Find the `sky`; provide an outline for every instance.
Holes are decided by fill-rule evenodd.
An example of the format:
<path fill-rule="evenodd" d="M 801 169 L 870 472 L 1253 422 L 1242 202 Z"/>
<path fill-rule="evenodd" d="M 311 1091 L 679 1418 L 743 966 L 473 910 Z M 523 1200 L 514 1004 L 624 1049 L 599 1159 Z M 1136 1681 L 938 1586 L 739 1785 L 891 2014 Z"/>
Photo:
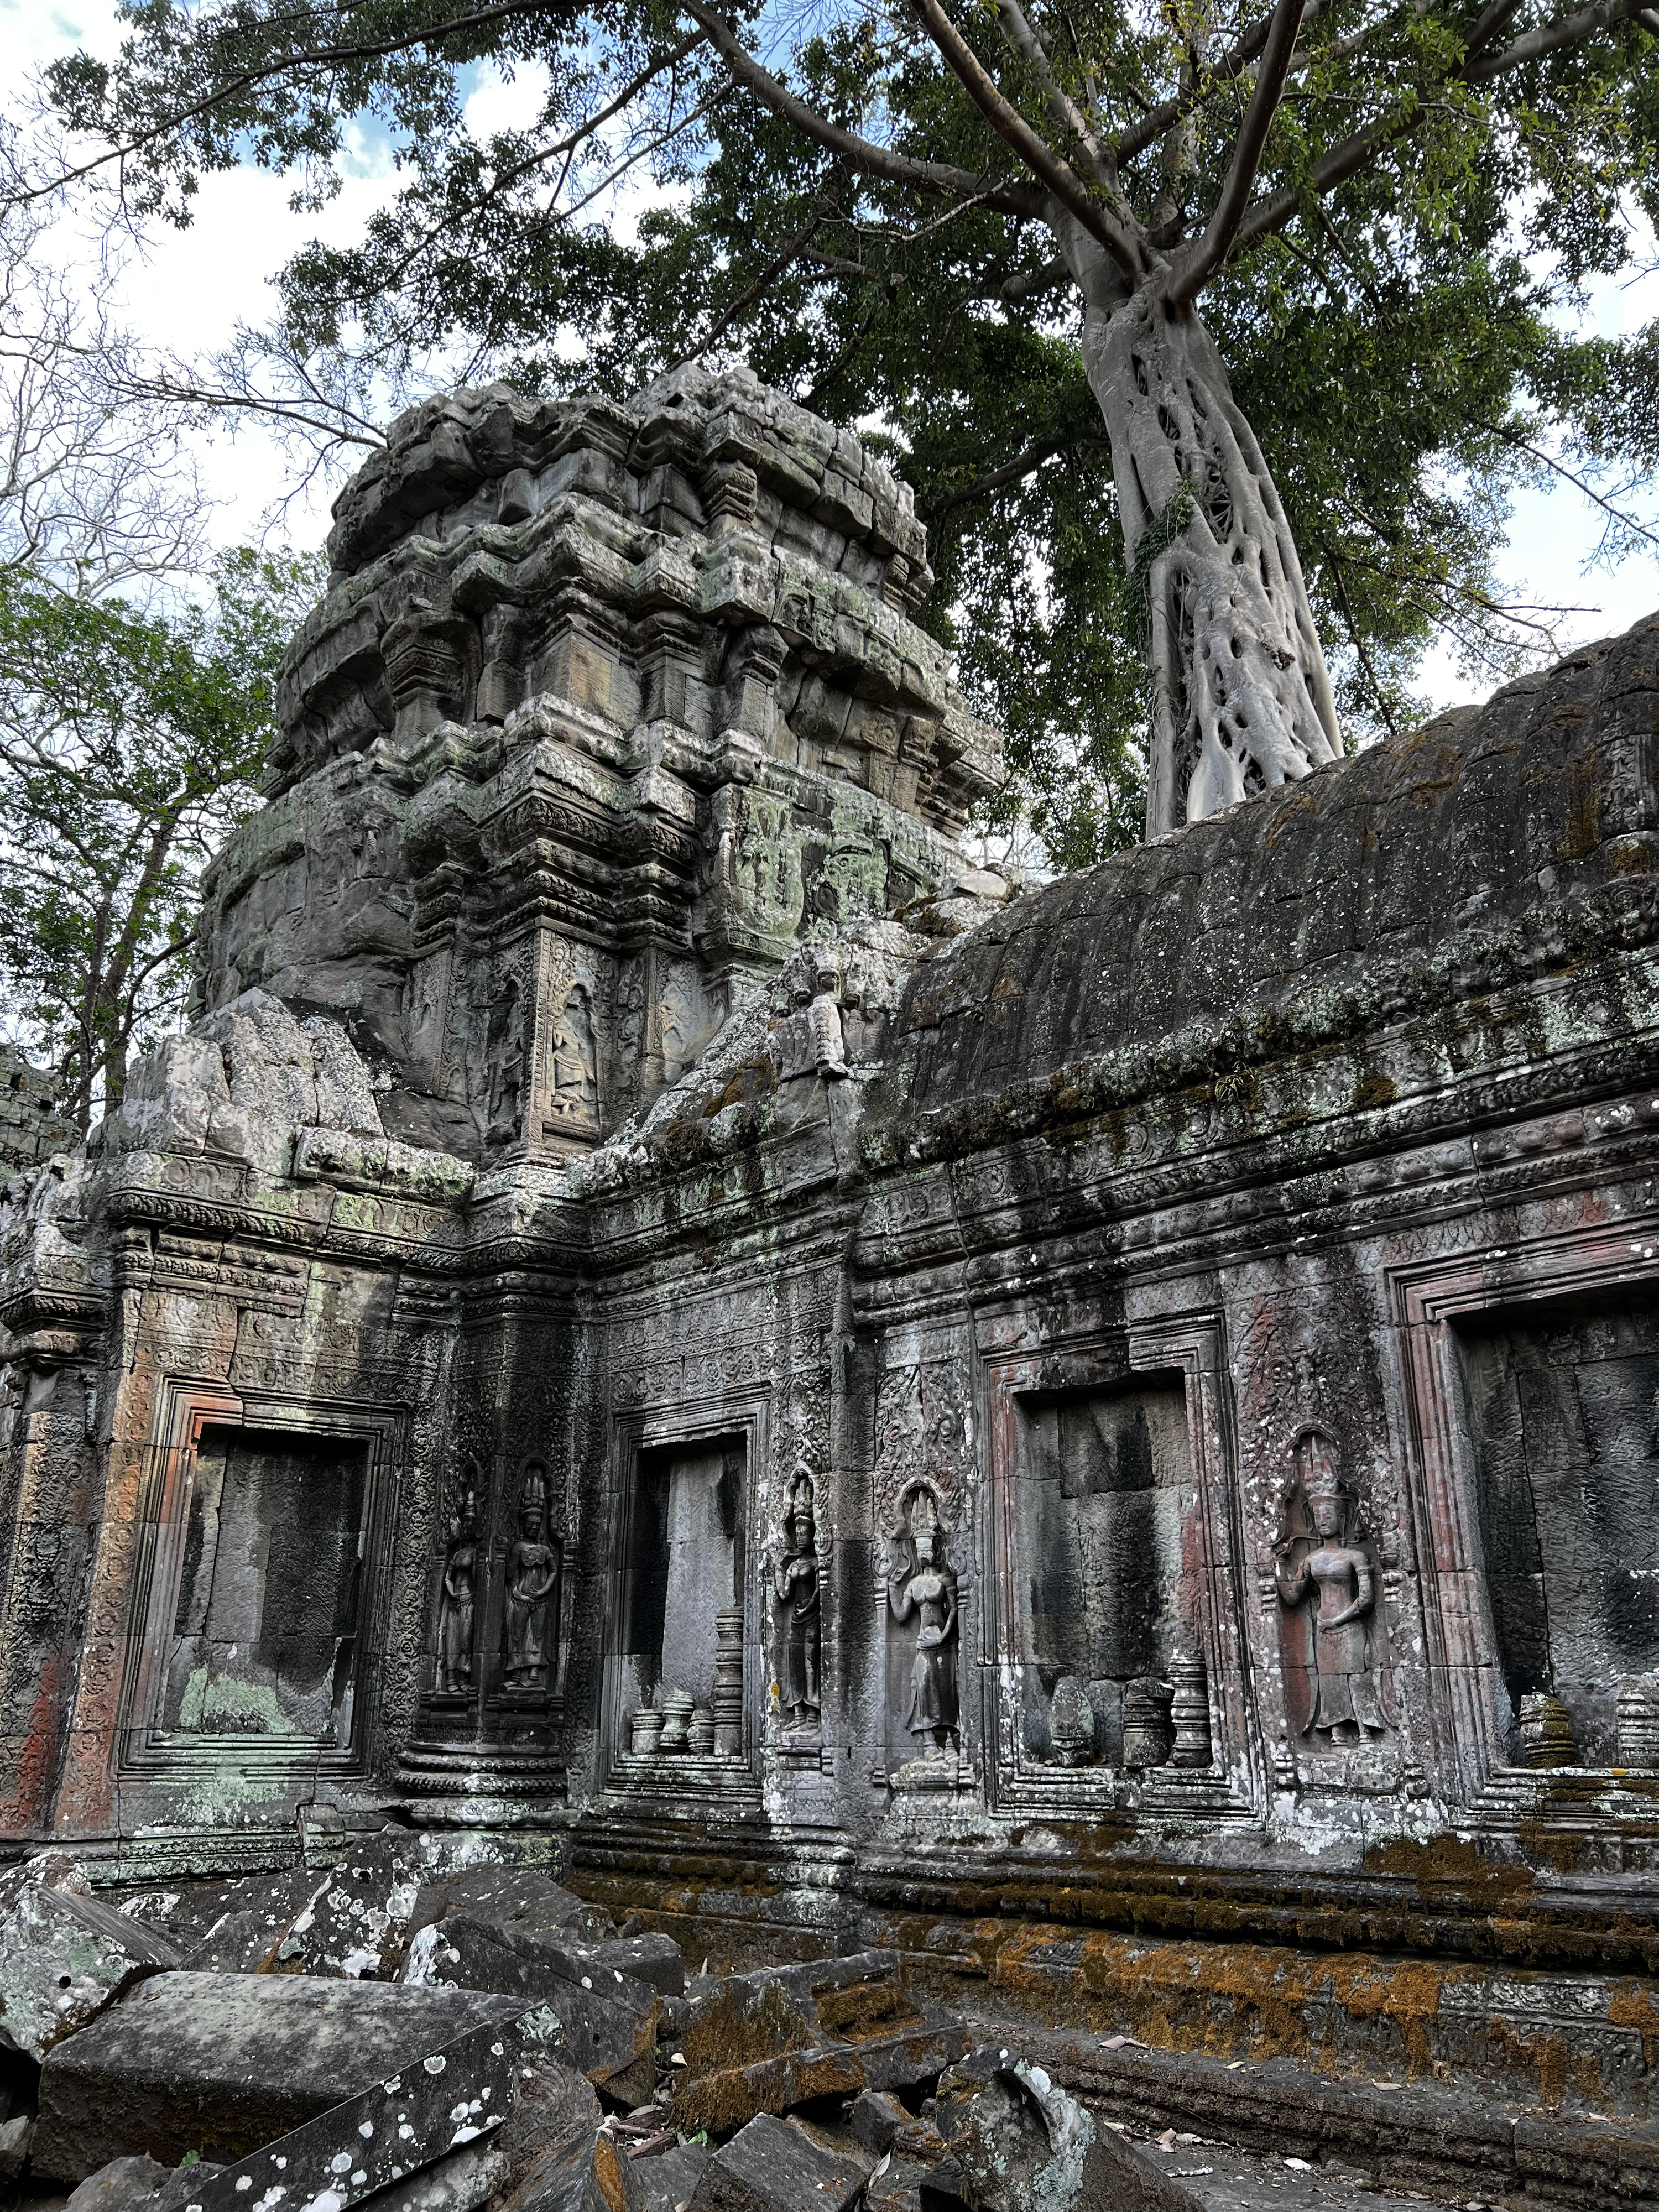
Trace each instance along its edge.
<path fill-rule="evenodd" d="M 322 215 L 295 216 L 287 204 L 290 186 L 281 179 L 248 170 L 204 179 L 192 226 L 183 233 L 161 228 L 124 278 L 124 314 L 134 333 L 187 357 L 227 342 L 239 323 L 263 324 L 277 306 L 271 279 L 294 251 L 313 235 L 345 242 L 393 189 L 390 159 L 384 144 L 358 146 L 340 195 Z M 1576 607 L 1560 632 L 1563 647 L 1620 630 L 1659 605 L 1659 552 L 1627 559 L 1611 574 L 1585 568 L 1601 536 L 1601 519 L 1579 492 L 1560 484 L 1517 497 L 1500 572 L 1508 593 L 1522 601 Z M 217 501 L 213 534 L 225 544 L 256 538 L 293 479 L 293 462 L 264 433 L 252 428 L 196 441 L 202 477 Z M 120 38 L 110 0 L 72 0 L 54 9 L 34 0 L 0 0 L 0 99 L 9 100 L 46 60 L 81 47 L 112 55 Z M 1606 335 L 1634 327 L 1659 312 L 1659 273 L 1630 284 L 1601 281 L 1590 296 L 1589 319 Z M 1426 663 L 1421 687 L 1437 707 L 1482 696 L 1491 679 L 1468 682 L 1443 650 Z M 529 89 L 485 79 L 472 95 L 468 115 L 479 130 L 514 120 Z M 327 530 L 331 485 L 295 501 L 284 517 L 283 532 L 295 544 L 319 544 Z M 64 239 L 65 258 L 91 254 L 88 243 Z"/>

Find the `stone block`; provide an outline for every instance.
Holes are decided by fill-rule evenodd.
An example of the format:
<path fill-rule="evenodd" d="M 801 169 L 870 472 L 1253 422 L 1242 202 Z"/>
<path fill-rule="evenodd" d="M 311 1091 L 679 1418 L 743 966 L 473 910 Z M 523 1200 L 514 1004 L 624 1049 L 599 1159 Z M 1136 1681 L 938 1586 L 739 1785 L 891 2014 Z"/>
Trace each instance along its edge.
<path fill-rule="evenodd" d="M 65 2212 L 139 2212 L 172 2178 L 171 2172 L 145 2154 L 115 2158 L 81 2182 L 69 2197 Z"/>
<path fill-rule="evenodd" d="M 64 2181 L 79 2180 L 111 2159 L 144 2151 L 173 2166 L 188 2150 L 219 2160 L 235 2159 L 313 2118 L 331 2106 L 487 2024 L 504 2032 L 525 2008 L 507 1998 L 452 1989 L 410 1989 L 295 1977 L 178 1972 L 155 1976 L 49 2054 L 41 2075 L 40 2120 L 32 2157 L 35 2172 Z"/>
<path fill-rule="evenodd" d="M 903 1989 L 896 1954 L 889 1950 L 735 1976 L 694 1985 L 680 2037 L 687 2069 L 675 2086 L 674 2111 L 682 2128 L 726 2132 L 759 2112 L 781 2113 L 818 2098 L 855 2098 L 863 2088 L 891 2090 L 930 2081 L 970 2049 L 972 2038 L 960 2022 L 912 1998 Z"/>
<path fill-rule="evenodd" d="M 205 2172 L 197 2166 L 175 2178 L 151 2212 L 246 2212 L 249 2205 L 294 2198 L 313 2212 L 338 2212 L 362 2199 L 394 2189 L 473 2146 L 489 2148 L 507 2120 L 540 2036 L 535 2022 L 485 2023 L 319 2113 L 316 2118 L 248 2155 Z M 459 2212 L 507 2179 L 506 2161 L 464 2160 L 407 2197 L 427 2212 Z"/>
<path fill-rule="evenodd" d="M 514 1866 L 490 1865 L 435 1875 L 422 1883 L 416 1893 L 408 1922 L 411 1935 L 453 1911 L 527 1932 L 563 1935 L 584 1942 L 599 1942 L 613 1938 L 616 1927 L 608 1914 L 580 1899 L 541 1872 Z"/>
<path fill-rule="evenodd" d="M 1090 2114 L 1049 2076 L 1010 2048 L 988 2047 L 975 2051 L 941 2076 L 935 2100 L 933 2124 L 963 2177 L 962 2194 L 976 2212 L 1026 2212 L 1039 2205 L 1047 2212 L 1203 2212 L 1199 2199 Z"/>
<path fill-rule="evenodd" d="M 594 1977 L 598 1986 L 617 1976 L 645 1983 L 665 1996 L 682 1996 L 686 1989 L 686 1976 L 681 1948 L 665 1933 L 648 1932 L 592 1945 L 572 1943 L 568 1948 Z"/>
<path fill-rule="evenodd" d="M 763 2113 L 749 2121 L 708 2162 L 690 2202 L 691 2212 L 798 2212 L 809 2205 L 817 2212 L 848 2212 L 860 2198 L 868 2178 L 868 2168 L 849 2154 L 836 2154 L 787 2121 Z"/>
<path fill-rule="evenodd" d="M 588 2078 L 630 2106 L 644 2100 L 655 2087 L 655 2045 L 663 2000 L 651 1984 L 615 1969 L 605 1973 L 586 1955 L 515 1920 L 490 1922 L 453 1912 L 414 1938 L 404 1971 L 408 1982 L 511 1994 L 524 2007 L 546 2005 L 562 2024 L 571 2059 Z"/>
<path fill-rule="evenodd" d="M 519 2094 L 510 2118 L 493 2140 L 503 2171 L 497 2194 L 499 2203 L 534 2208 L 534 2212 L 657 2212 L 636 2178 L 636 2169 L 622 2146 L 600 2131 L 601 2110 L 593 2088 L 583 2076 L 562 2065 L 544 2063 L 520 2070 Z"/>
<path fill-rule="evenodd" d="M 684 2142 L 659 2154 L 627 2160 L 630 2175 L 637 2185 L 647 2212 L 677 2212 L 694 2199 L 704 2172 L 715 2154 L 709 2144 Z"/>
<path fill-rule="evenodd" d="M 163 1935 L 139 1926 L 100 1899 L 53 1886 L 40 1861 L 0 1878 L 0 2037 L 11 2047 L 37 2060 L 94 2018 L 136 1980 L 179 1964 L 180 1953 Z"/>

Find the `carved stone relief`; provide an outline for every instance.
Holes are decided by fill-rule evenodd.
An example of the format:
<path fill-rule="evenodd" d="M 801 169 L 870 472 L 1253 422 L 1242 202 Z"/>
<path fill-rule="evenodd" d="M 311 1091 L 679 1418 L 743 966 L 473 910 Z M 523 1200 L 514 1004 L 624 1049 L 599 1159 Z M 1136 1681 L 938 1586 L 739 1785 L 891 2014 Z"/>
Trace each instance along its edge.
<path fill-rule="evenodd" d="M 1340 1476 L 1335 1444 L 1324 1431 L 1308 1428 L 1296 1441 L 1292 1474 L 1282 1493 L 1280 1524 L 1273 1543 L 1279 1600 L 1294 1626 L 1286 1645 L 1294 1724 L 1322 1750 L 1382 1738 L 1393 1725 L 1387 1706 L 1377 1600 L 1380 1576 L 1373 1549 Z"/>
<path fill-rule="evenodd" d="M 793 1483 L 782 1545 L 769 1562 L 773 1588 L 777 1645 L 779 1704 L 791 1733 L 816 1735 L 821 1722 L 822 1593 L 823 1583 L 812 1479 L 803 1470 Z"/>
<path fill-rule="evenodd" d="M 525 1468 L 520 1493 L 518 1535 L 507 1554 L 503 1606 L 503 1680 L 509 1690 L 539 1691 L 548 1688 L 556 1661 L 559 1632 L 558 1612 L 562 1547 L 548 1538 L 548 1475 L 544 1463 L 534 1459 Z"/>
<path fill-rule="evenodd" d="M 889 1532 L 884 1577 L 892 1629 L 909 1667 L 901 1673 L 896 1723 L 917 1758 L 927 1763 L 949 1755 L 952 1764 L 961 1740 L 957 1661 L 959 1618 L 957 1577 L 948 1558 L 946 1537 L 938 1493 L 930 1483 L 918 1480 L 907 1489 L 901 1501 L 897 1525 Z"/>
<path fill-rule="evenodd" d="M 466 1460 L 457 1472 L 455 1506 L 448 1522 L 439 1598 L 434 1685 L 441 1696 L 469 1696 L 472 1688 L 474 1629 L 477 1596 L 478 1475 L 476 1463 Z"/>
<path fill-rule="evenodd" d="M 575 1135 L 596 1135 L 599 1128 L 599 1097 L 594 1020 L 591 994 L 586 984 L 578 981 L 571 988 L 557 1019 L 552 1054 L 552 1087 L 549 1109 L 550 1132 Z"/>

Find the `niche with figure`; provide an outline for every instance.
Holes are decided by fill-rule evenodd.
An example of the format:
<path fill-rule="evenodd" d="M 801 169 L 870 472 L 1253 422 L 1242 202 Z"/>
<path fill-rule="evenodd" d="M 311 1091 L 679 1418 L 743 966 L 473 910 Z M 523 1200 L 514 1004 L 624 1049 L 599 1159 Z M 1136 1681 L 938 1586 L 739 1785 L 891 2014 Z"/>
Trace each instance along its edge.
<path fill-rule="evenodd" d="M 679 1688 L 690 1692 L 696 1705 L 712 1707 L 714 1692 L 717 1615 L 744 1602 L 746 1570 L 744 1511 L 747 1451 L 744 1437 L 735 1436 L 642 1449 L 635 1462 L 620 1614 L 625 1692 L 631 1706 L 649 1693 Z"/>
<path fill-rule="evenodd" d="M 578 982 L 570 989 L 557 1019 L 553 1043 L 551 1092 L 546 1123 L 547 1134 L 588 1139 L 598 1134 L 599 1103 L 596 1043 L 592 1000 L 586 985 Z"/>
<path fill-rule="evenodd" d="M 1072 1753 L 1081 1763 L 1122 1764 L 1125 1694 L 1138 1682 L 1161 1683 L 1189 1635 L 1182 1627 L 1191 1611 L 1182 1601 L 1182 1528 L 1194 1502 L 1183 1376 L 1146 1375 L 1110 1389 L 1024 1395 L 1018 1401 L 1018 1458 L 1014 1494 L 1012 1596 L 1018 1650 L 1024 1663 L 1026 1752 L 1039 1762 L 1052 1758 L 1051 1700 L 1063 1679 L 1083 1686 L 1094 1739 Z"/>
<path fill-rule="evenodd" d="M 181 1575 L 160 1720 L 164 1729 L 181 1735 L 301 1739 L 337 1749 L 350 1741 L 368 1492 L 368 1449 L 360 1442 L 209 1427 L 203 1431 L 195 1455 Z"/>
<path fill-rule="evenodd" d="M 1515 1733 L 1522 1697 L 1553 1692 L 1565 1704 L 1580 1756 L 1589 1764 L 1613 1764 L 1616 1755 L 1616 1706 L 1620 1678 L 1659 1674 L 1659 1567 L 1654 1540 L 1659 1493 L 1659 1307 L 1625 1297 L 1510 1312 L 1467 1324 L 1460 1332 L 1466 1402 L 1474 1463 L 1474 1530 L 1491 1614 L 1497 1666 L 1507 1705 L 1512 1758 L 1522 1753 Z"/>
<path fill-rule="evenodd" d="M 558 1661 L 562 1546 L 549 1526 L 549 1475 L 544 1462 L 532 1459 L 523 1469 L 515 1533 L 506 1552 L 502 1601 L 502 1685 L 508 1696 L 540 1702 L 556 1680 Z"/>
<path fill-rule="evenodd" d="M 486 1017 L 484 1063 L 486 1083 L 486 1141 L 492 1146 L 510 1143 L 519 1137 L 522 1125 L 524 1080 L 524 1008 L 520 985 L 516 975 L 501 977 L 490 999 Z"/>

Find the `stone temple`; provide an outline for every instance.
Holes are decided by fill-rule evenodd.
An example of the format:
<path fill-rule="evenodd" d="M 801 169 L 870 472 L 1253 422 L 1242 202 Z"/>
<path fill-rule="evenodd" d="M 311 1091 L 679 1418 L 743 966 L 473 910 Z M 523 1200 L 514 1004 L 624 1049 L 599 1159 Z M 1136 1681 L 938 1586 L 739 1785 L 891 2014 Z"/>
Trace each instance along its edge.
<path fill-rule="evenodd" d="M 410 413 L 337 503 L 329 592 L 292 644 L 266 802 L 210 872 L 193 1012 L 84 1148 L 52 1150 L 17 1104 L 3 1223 L 3 1833 L 15 1855 L 60 1845 L 110 1884 L 246 1874 L 383 1827 L 471 1838 L 705 1950 L 805 1960 L 890 1944 L 933 1981 L 1022 2016 L 1211 2056 L 1213 2098 L 1244 2093 L 1234 2057 L 1278 2055 L 1337 2076 L 1462 2077 L 1540 2109 L 1659 2122 L 1659 618 L 1437 721 L 1078 875 L 1022 891 L 965 862 L 957 840 L 1001 763 L 917 616 L 932 581 L 908 493 L 869 452 L 746 376 L 680 371 L 625 405 L 467 391 Z"/>

